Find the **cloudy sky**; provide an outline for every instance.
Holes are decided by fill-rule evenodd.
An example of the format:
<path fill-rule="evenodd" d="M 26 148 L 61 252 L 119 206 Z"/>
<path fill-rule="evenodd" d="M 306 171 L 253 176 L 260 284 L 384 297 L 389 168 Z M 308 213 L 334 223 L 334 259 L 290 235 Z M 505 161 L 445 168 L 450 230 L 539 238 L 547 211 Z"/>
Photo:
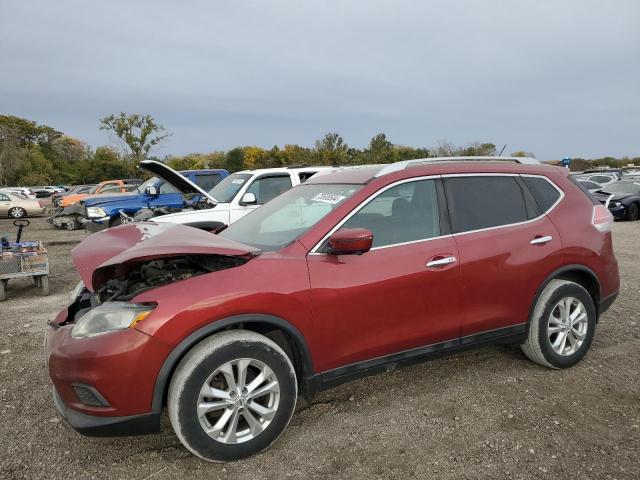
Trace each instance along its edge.
<path fill-rule="evenodd" d="M 351 146 L 363 147 L 377 132 L 385 132 L 393 143 L 429 147 L 445 139 L 458 145 L 477 140 L 509 145 L 506 150 L 526 149 L 541 158 L 640 155 L 640 0 L 427 1 L 423 0 L 280 0 L 136 1 L 0 0 L 0 113 L 13 114 L 48 124 L 95 147 L 111 140 L 98 129 L 98 118 L 118 111 L 150 113 L 173 134 L 169 142 L 155 153 L 159 156 L 226 149 L 237 145 L 254 144 L 266 147 L 295 143 L 310 145 L 329 130 L 339 132 Z"/>

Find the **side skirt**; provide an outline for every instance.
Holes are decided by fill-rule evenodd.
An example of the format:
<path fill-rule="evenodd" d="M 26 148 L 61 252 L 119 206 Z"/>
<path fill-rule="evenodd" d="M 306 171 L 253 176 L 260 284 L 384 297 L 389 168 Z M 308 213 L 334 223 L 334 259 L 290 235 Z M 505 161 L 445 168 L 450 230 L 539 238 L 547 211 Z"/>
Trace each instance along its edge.
<path fill-rule="evenodd" d="M 411 365 L 425 360 L 437 358 L 454 354 L 471 349 L 494 344 L 523 343 L 526 339 L 526 323 L 516 325 L 479 333 L 452 340 L 416 348 L 340 367 L 316 374 L 308 379 L 309 390 L 312 394 L 352 380 L 384 372 L 392 371 L 400 367 Z"/>

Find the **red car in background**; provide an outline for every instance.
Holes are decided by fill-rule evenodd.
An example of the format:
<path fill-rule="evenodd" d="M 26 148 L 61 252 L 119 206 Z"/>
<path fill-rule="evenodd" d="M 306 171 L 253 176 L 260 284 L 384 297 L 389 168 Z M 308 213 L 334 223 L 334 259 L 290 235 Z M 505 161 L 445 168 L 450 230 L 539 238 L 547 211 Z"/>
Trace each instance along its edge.
<path fill-rule="evenodd" d="M 590 348 L 599 316 L 613 303 L 619 291 L 619 276 L 610 231 L 614 222 L 609 211 L 571 180 L 566 169 L 536 164 L 531 159 L 473 158 L 415 160 L 387 165 L 352 168 L 329 174 L 319 173 L 216 234 L 181 225 L 146 223 L 124 225 L 92 235 L 72 251 L 82 282 L 73 292 L 71 304 L 47 327 L 46 354 L 58 410 L 75 429 L 87 435 L 137 434 L 159 431 L 161 412 L 166 405 L 171 423 L 182 444 L 201 458 L 219 461 L 236 460 L 264 450 L 283 432 L 292 416 L 298 393 L 310 398 L 315 392 L 348 380 L 429 358 L 489 344 L 521 343 L 525 355 L 536 363 L 553 368 L 567 368 L 578 362 Z"/>

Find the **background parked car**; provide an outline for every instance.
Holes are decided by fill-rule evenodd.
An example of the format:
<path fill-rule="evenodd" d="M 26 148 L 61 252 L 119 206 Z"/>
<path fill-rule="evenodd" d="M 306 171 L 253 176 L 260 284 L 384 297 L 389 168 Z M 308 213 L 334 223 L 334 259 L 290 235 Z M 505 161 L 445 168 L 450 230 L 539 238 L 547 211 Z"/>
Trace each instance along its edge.
<path fill-rule="evenodd" d="M 67 192 L 61 193 L 56 193 L 51 195 L 51 199 L 54 206 L 58 207 L 62 198 L 68 195 L 83 194 L 88 194 L 95 185 L 96 184 L 88 184 L 84 185 L 77 185 L 70 188 Z"/>
<path fill-rule="evenodd" d="M 23 196 L 28 199 L 35 199 L 37 198 L 35 193 L 29 188 L 25 187 L 9 187 L 5 188 L 0 189 L 2 190 L 12 192 L 19 194 Z"/>
<path fill-rule="evenodd" d="M 44 214 L 45 210 L 40 201 L 27 198 L 17 193 L 4 190 L 0 190 L 0 216 L 8 216 L 16 219 L 23 218 L 27 216 L 40 216 Z"/>
<path fill-rule="evenodd" d="M 620 174 L 613 172 L 609 173 L 585 173 L 576 175 L 576 179 L 581 180 L 587 180 L 598 184 L 604 187 L 610 184 L 618 181 L 622 177 Z"/>
<path fill-rule="evenodd" d="M 590 180 L 582 179 L 578 179 L 577 181 L 591 193 L 595 193 L 603 188 L 603 185 L 601 185 L 597 183 Z"/>
<path fill-rule="evenodd" d="M 640 219 L 640 180 L 629 179 L 631 180 L 622 180 L 611 184 L 594 194 L 605 206 L 608 201 L 608 207 L 615 219 L 625 219 L 634 221 Z"/>
<path fill-rule="evenodd" d="M 137 187 L 131 194 L 127 195 L 88 198 L 81 201 L 80 221 L 88 231 L 95 232 L 122 223 L 123 218 L 127 221 L 131 221 L 133 216 L 142 209 L 161 210 L 168 212 L 181 210 L 185 208 L 197 209 L 209 207 L 208 199 L 206 192 L 216 185 L 223 179 L 228 176 L 228 171 L 223 169 L 211 169 L 189 170 L 178 172 L 160 162 L 147 160 L 140 163 L 139 168 L 153 174 L 153 177 Z"/>
<path fill-rule="evenodd" d="M 208 192 L 214 207 L 200 210 L 188 210 L 176 213 L 154 217 L 153 221 L 162 223 L 166 222 L 184 224 L 209 229 L 216 225 L 230 225 L 258 207 L 293 187 L 302 183 L 320 171 L 333 171 L 335 167 L 321 166 L 306 166 L 304 167 L 294 167 L 248 170 L 237 172 L 230 175 Z"/>

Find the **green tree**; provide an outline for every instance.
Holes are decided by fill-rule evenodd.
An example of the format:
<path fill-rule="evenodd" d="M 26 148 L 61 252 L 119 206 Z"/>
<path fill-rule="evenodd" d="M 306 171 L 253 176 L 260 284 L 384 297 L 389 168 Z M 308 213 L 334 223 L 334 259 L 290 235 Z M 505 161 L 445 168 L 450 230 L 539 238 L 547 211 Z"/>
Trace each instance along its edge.
<path fill-rule="evenodd" d="M 118 139 L 128 161 L 127 166 L 130 175 L 135 176 L 137 169 L 137 164 L 146 158 L 152 148 L 158 145 L 165 140 L 171 134 L 161 125 L 156 123 L 152 116 L 148 114 L 127 114 L 122 112 L 117 115 L 112 114 L 100 120 L 100 129 L 107 131 L 114 135 Z"/>
<path fill-rule="evenodd" d="M 366 154 L 367 162 L 374 164 L 389 163 L 393 161 L 393 144 L 389 141 L 384 133 L 380 133 L 371 138 Z"/>
<path fill-rule="evenodd" d="M 235 147 L 227 152 L 225 159 L 225 168 L 231 173 L 239 171 L 245 169 L 244 162 L 244 150 L 240 147 Z"/>
<path fill-rule="evenodd" d="M 336 133 L 328 133 L 321 139 L 315 142 L 315 147 L 317 160 L 319 164 L 326 165 L 342 165 L 347 164 L 349 147 L 348 146 L 340 135 Z"/>

